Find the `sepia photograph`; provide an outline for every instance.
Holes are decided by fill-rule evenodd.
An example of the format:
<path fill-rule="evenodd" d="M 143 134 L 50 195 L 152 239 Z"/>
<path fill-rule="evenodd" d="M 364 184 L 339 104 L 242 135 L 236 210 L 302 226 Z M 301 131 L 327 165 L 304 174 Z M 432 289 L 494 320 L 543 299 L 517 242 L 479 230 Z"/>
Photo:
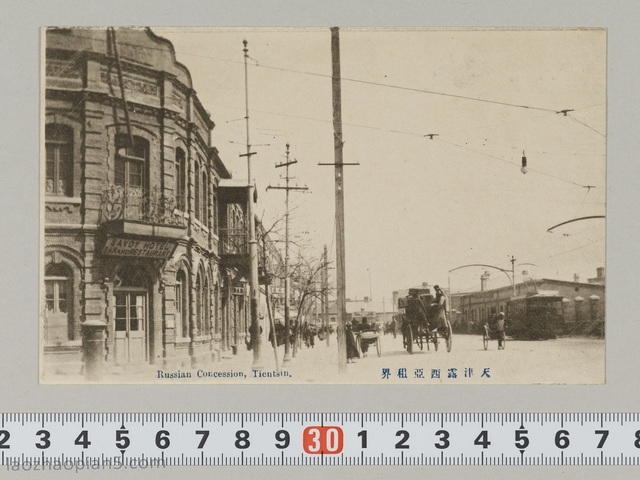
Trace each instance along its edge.
<path fill-rule="evenodd" d="M 39 381 L 43 384 L 228 384 L 497 385 L 605 385 L 605 334 L 613 328 L 606 319 L 607 73 L 607 30 L 600 28 L 166 27 L 50 27 L 41 29 Z"/>

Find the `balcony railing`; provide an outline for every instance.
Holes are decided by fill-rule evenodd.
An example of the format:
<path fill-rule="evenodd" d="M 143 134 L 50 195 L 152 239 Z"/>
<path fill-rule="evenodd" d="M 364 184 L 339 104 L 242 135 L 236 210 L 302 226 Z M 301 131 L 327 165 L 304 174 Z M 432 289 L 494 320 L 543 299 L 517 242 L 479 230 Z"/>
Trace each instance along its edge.
<path fill-rule="evenodd" d="M 185 226 L 185 219 L 179 208 L 180 206 L 173 195 L 164 194 L 157 187 L 147 191 L 137 188 L 112 185 L 103 192 L 100 216 L 100 223 L 116 220 L 127 220 L 158 225 Z"/>
<path fill-rule="evenodd" d="M 220 249 L 220 253 L 223 254 L 239 255 L 248 254 L 248 235 L 246 229 L 242 228 L 236 228 L 234 229 L 226 228 L 219 229 Z"/>

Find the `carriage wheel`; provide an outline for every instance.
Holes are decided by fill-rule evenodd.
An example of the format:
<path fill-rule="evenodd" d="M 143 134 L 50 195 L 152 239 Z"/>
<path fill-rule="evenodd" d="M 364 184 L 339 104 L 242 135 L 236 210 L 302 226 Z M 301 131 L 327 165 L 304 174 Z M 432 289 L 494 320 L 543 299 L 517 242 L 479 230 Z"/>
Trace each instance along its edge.
<path fill-rule="evenodd" d="M 411 325 L 407 325 L 407 330 L 406 337 L 407 335 L 406 342 L 406 348 L 408 352 L 408 353 L 412 354 L 413 352 L 413 334 Z"/>
<path fill-rule="evenodd" d="M 417 328 L 415 340 L 417 345 L 419 346 L 420 350 L 423 350 L 424 343 L 423 340 L 423 332 L 418 326 Z"/>
<path fill-rule="evenodd" d="M 447 352 L 450 352 L 452 347 L 452 328 L 450 323 L 448 321 L 448 334 L 446 340 L 446 346 Z"/>
<path fill-rule="evenodd" d="M 487 337 L 486 333 L 484 334 L 483 335 L 483 344 L 484 350 L 488 350 L 489 340 L 488 335 Z"/>
<path fill-rule="evenodd" d="M 380 357 L 382 352 L 381 342 L 380 337 L 377 337 L 376 340 L 376 348 L 378 357 Z"/>
<path fill-rule="evenodd" d="M 437 331 L 434 331 L 432 334 L 432 338 L 434 345 L 435 352 L 436 351 L 438 351 L 438 345 L 439 343 Z"/>

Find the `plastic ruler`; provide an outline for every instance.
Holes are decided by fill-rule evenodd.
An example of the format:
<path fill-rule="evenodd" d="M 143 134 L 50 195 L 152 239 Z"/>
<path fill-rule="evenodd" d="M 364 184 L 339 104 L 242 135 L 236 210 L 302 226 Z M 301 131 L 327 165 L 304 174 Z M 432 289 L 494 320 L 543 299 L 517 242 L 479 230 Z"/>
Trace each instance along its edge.
<path fill-rule="evenodd" d="M 640 414 L 636 413 L 5 413 L 0 415 L 0 457 L 2 469 L 71 469 L 75 467 L 116 468 L 129 465 L 144 468 L 199 465 L 228 466 L 335 465 L 415 465 L 419 466 L 464 465 L 631 465 L 640 466 Z"/>

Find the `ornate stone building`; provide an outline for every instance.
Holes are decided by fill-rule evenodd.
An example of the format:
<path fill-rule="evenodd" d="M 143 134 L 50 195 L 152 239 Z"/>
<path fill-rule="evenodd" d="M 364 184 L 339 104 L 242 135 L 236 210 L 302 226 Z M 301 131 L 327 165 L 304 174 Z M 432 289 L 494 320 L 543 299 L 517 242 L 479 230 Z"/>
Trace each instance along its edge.
<path fill-rule="evenodd" d="M 136 370 L 152 364 L 155 368 L 189 367 L 217 360 L 221 352 L 242 340 L 247 331 L 247 295 L 245 285 L 247 261 L 246 215 L 247 187 L 233 181 L 210 139 L 214 123 L 195 93 L 188 69 L 176 60 L 173 45 L 147 29 L 50 29 L 46 31 L 43 172 L 44 244 L 41 345 L 43 374 L 81 371 L 84 366 L 83 343 L 91 335 L 98 340 L 102 359 L 110 372 Z"/>

